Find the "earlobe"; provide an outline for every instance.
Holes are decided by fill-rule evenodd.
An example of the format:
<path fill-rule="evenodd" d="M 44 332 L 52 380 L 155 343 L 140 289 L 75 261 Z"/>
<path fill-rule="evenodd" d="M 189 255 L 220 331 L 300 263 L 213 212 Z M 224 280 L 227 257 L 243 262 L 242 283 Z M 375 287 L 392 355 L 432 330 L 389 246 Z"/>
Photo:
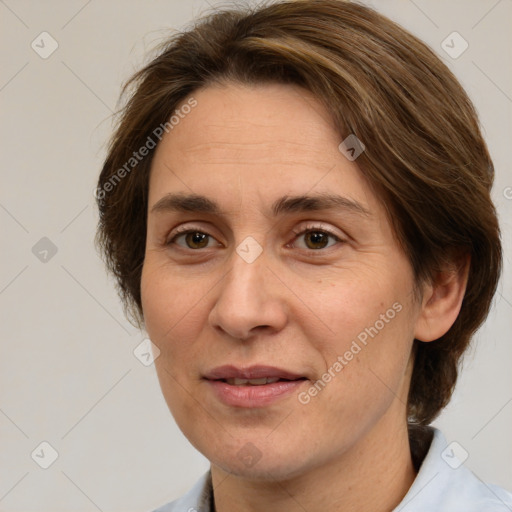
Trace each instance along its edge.
<path fill-rule="evenodd" d="M 437 271 L 431 282 L 425 286 L 421 308 L 416 324 L 415 339 L 426 342 L 437 340 L 449 330 L 455 321 L 460 311 L 466 288 L 470 264 L 470 255 L 464 255 L 457 259 L 456 263 L 452 264 L 449 268 Z"/>

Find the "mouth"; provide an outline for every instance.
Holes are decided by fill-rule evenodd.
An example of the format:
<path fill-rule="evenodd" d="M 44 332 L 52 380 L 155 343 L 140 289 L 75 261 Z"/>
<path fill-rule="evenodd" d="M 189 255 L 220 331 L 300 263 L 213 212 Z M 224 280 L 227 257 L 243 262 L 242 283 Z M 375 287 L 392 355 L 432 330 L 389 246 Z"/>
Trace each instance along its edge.
<path fill-rule="evenodd" d="M 207 373 L 204 378 L 213 390 L 217 399 L 229 406 L 250 408 L 255 407 L 263 407 L 271 404 L 280 399 L 284 398 L 294 392 L 308 380 L 305 376 L 282 369 L 268 366 L 254 366 L 247 368 L 241 368 L 234 366 L 222 366 L 214 369 Z"/>
<path fill-rule="evenodd" d="M 299 380 L 305 380 L 305 377 L 301 377 L 296 379 L 287 379 L 275 377 L 271 378 L 246 379 L 240 378 L 218 379 L 219 380 L 233 386 L 260 386 L 270 384 L 277 382 L 293 382 Z"/>

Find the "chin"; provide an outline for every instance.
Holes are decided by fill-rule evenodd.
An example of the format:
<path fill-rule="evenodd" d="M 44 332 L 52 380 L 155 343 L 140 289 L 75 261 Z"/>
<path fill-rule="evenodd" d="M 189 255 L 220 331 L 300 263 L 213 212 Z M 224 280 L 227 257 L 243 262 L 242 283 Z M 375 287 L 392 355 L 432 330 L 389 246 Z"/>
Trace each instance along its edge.
<path fill-rule="evenodd" d="M 237 477 L 263 481 L 284 481 L 297 476 L 306 471 L 307 467 L 311 466 L 311 461 L 305 460 L 304 455 L 311 451 L 301 447 L 290 447 L 287 451 L 283 450 L 281 444 L 281 450 L 275 449 L 278 447 L 267 445 L 261 449 L 257 448 L 258 441 L 247 441 L 239 444 L 234 448 L 224 450 L 220 453 L 204 453 L 211 463 L 227 473 Z"/>

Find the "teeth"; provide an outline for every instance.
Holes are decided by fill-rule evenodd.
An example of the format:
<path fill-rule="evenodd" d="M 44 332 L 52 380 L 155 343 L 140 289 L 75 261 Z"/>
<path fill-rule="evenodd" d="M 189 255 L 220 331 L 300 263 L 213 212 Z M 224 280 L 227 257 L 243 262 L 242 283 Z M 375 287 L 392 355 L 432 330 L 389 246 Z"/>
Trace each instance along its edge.
<path fill-rule="evenodd" d="M 231 385 L 239 386 L 252 385 L 256 386 L 257 385 L 263 385 L 276 382 L 280 380 L 279 378 L 268 378 L 250 379 L 230 378 L 225 381 Z"/>

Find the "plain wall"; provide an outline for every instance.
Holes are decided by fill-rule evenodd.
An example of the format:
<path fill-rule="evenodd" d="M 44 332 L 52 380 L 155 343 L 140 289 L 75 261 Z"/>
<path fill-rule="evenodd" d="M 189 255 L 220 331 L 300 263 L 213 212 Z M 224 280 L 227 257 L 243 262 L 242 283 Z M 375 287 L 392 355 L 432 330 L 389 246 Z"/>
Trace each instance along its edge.
<path fill-rule="evenodd" d="M 0 197 L 1 254 L 0 277 L 0 336 L 2 347 L 0 366 L 0 511 L 148 511 L 184 493 L 208 467 L 207 460 L 190 446 L 171 418 L 159 389 L 154 367 L 142 365 L 132 352 L 146 336 L 126 322 L 111 279 L 107 277 L 93 244 L 97 215 L 92 194 L 112 128 L 110 117 L 118 99 L 121 83 L 144 62 L 144 55 L 171 29 L 181 28 L 208 7 L 208 1 L 160 0 L 91 0 L 8 0 L 0 3 L 1 64 L 0 79 L 1 180 Z M 505 255 L 505 271 L 489 319 L 479 333 L 465 363 L 453 400 L 435 424 L 441 427 L 449 441 L 458 441 L 470 455 L 466 463 L 481 479 L 512 489 L 512 371 L 511 221 L 512 217 L 511 116 L 512 108 L 511 37 L 512 2 L 508 0 L 414 0 L 367 1 L 426 41 L 455 72 L 477 107 L 496 168 L 494 198 L 501 218 Z M 455 30 L 470 44 L 461 56 L 453 60 L 440 45 Z M 45 440 L 58 452 L 58 459 L 46 470 L 32 459 L 51 457 L 51 449 L 38 446 Z M 33 40 L 41 52 L 51 49 L 52 40 L 39 34 L 46 30 L 58 44 L 57 50 L 45 60 L 30 46 Z"/>

